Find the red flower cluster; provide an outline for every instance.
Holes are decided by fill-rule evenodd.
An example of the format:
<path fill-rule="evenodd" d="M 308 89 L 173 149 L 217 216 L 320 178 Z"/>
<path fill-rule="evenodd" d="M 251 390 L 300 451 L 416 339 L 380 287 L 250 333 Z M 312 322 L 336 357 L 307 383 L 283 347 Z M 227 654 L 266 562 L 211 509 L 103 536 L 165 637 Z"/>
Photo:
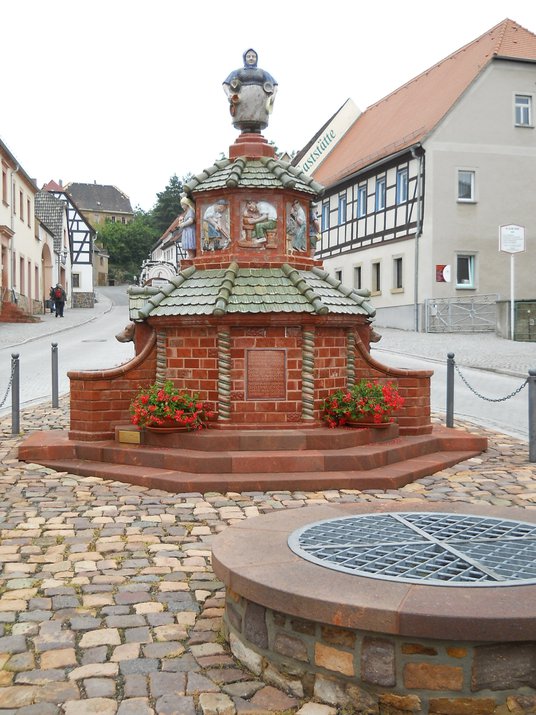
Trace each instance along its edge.
<path fill-rule="evenodd" d="M 330 427 L 341 426 L 348 423 L 362 420 L 378 423 L 395 421 L 391 414 L 404 405 L 404 399 L 392 383 L 381 383 L 376 380 L 362 379 L 351 388 L 344 390 L 337 390 L 324 400 L 323 409 L 323 418 Z"/>
<path fill-rule="evenodd" d="M 168 380 L 162 385 L 153 384 L 147 388 L 141 388 L 130 406 L 131 422 L 141 427 L 146 426 L 162 426 L 170 422 L 186 427 L 190 430 L 198 430 L 206 427 L 206 420 L 213 414 L 209 409 L 207 404 L 199 399 L 199 395 L 195 393 L 191 394 L 182 392 L 175 388 L 172 381 Z"/>

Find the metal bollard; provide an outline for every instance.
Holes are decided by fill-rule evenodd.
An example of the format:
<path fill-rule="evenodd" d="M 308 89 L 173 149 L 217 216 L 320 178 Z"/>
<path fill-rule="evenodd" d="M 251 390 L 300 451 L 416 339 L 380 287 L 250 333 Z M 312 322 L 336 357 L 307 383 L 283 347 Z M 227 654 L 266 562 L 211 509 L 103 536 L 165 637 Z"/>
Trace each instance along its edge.
<path fill-rule="evenodd" d="M 11 387 L 12 395 L 12 434 L 20 434 L 20 373 L 19 354 L 12 354 L 12 383 Z"/>
<path fill-rule="evenodd" d="M 446 393 L 446 426 L 452 428 L 454 423 L 454 353 L 447 353 L 447 370 Z"/>
<path fill-rule="evenodd" d="M 58 408 L 59 404 L 58 385 L 59 385 L 58 374 L 58 343 L 51 343 L 51 353 L 52 385 L 52 408 Z"/>
<path fill-rule="evenodd" d="M 536 462 L 536 369 L 529 369 L 528 374 L 529 372 L 528 384 L 529 388 L 528 407 L 528 425 L 529 447 L 529 462 Z"/>

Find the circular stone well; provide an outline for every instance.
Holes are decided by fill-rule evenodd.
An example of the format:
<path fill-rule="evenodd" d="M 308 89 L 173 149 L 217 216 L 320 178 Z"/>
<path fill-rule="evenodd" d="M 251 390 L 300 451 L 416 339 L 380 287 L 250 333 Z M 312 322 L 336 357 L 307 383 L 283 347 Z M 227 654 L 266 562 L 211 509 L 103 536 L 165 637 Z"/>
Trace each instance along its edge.
<path fill-rule="evenodd" d="M 213 569 L 226 585 L 225 627 L 233 653 L 255 673 L 299 696 L 313 697 L 329 704 L 369 708 L 388 707 L 420 713 L 499 713 L 506 704 L 520 713 L 536 706 L 536 513 L 529 510 L 420 502 L 405 506 L 399 503 L 330 505 L 275 512 L 235 524 L 218 536 L 213 545 Z"/>

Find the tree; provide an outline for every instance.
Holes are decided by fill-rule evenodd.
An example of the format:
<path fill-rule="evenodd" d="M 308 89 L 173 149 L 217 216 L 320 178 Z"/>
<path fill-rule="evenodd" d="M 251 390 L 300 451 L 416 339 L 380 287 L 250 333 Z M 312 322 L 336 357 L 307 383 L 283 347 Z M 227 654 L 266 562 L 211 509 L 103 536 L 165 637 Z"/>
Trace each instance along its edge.
<path fill-rule="evenodd" d="M 133 221 L 126 224 L 108 221 L 99 227 L 97 241 L 102 244 L 109 254 L 109 276 L 116 281 L 132 280 L 133 275 L 139 275 L 141 265 L 148 255 L 155 240 L 160 236 L 160 232 L 153 226 L 150 213 L 146 213 L 137 208 Z"/>
<path fill-rule="evenodd" d="M 183 193 L 183 181 L 178 178 L 174 173 L 164 191 L 157 193 L 157 200 L 153 208 L 150 213 L 152 223 L 160 236 L 182 211 L 180 203 L 181 194 Z"/>

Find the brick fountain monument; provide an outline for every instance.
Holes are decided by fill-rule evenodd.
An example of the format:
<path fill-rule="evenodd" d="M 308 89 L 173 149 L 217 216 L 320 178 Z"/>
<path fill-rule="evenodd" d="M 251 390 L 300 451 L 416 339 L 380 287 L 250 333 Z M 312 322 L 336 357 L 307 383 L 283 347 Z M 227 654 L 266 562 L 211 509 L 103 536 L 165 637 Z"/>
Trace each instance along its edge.
<path fill-rule="evenodd" d="M 486 448 L 486 439 L 458 431 L 432 427 L 430 416 L 430 372 L 392 369 L 370 357 L 371 321 L 375 313 L 367 291 L 352 290 L 327 273 L 314 255 L 318 229 L 313 208 L 324 189 L 308 175 L 279 158 L 261 132 L 267 125 L 278 83 L 258 65 L 254 50 L 244 54 L 244 65 L 224 81 L 234 126 L 241 132 L 226 157 L 201 172 L 185 185 L 184 205 L 195 222 L 183 228 L 182 242 L 190 257 L 182 262 L 178 276 L 163 286 L 130 288 L 130 312 L 136 356 L 127 363 L 109 370 L 70 372 L 70 430 L 34 433 L 21 444 L 18 458 L 83 475 L 94 475 L 174 491 L 352 488 L 393 488 L 477 454 Z M 213 405 L 216 416 L 207 431 L 155 436 L 129 424 L 129 404 L 139 387 L 170 379 L 178 387 L 195 392 Z M 321 405 L 331 391 L 354 384 L 361 376 L 395 381 L 406 403 L 388 430 L 352 429 L 329 430 L 322 424 Z"/>
<path fill-rule="evenodd" d="M 230 75 L 224 83 L 238 137 L 225 157 L 186 184 L 185 205 L 195 216 L 195 228 L 182 237 L 189 254 L 177 277 L 164 286 L 130 289 L 130 316 L 137 355 L 116 369 L 71 373 L 71 430 L 33 433 L 19 446 L 19 458 L 67 471 L 179 492 L 394 488 L 482 452 L 487 441 L 474 435 L 432 425 L 430 414 L 430 372 L 393 369 L 374 360 L 369 352 L 373 311 L 367 292 L 350 290 L 328 274 L 314 257 L 316 230 L 313 207 L 323 189 L 308 176 L 277 157 L 263 136 L 277 86 L 271 75 L 258 68 L 256 53 L 247 51 L 243 67 Z M 309 697 L 354 713 L 385 714 L 499 715 L 536 712 L 535 624 L 533 604 L 536 593 L 536 516 L 533 511 L 470 505 L 414 502 L 333 504 L 276 512 L 231 525 L 213 541 L 213 569 L 226 586 L 225 634 L 234 655 L 259 677 L 299 697 Z M 155 435 L 129 425 L 129 404 L 139 386 L 169 380 L 213 403 L 216 416 L 209 429 L 193 433 Z M 324 428 L 321 417 L 322 400 L 333 390 L 349 386 L 362 376 L 395 381 L 406 403 L 387 430 Z"/>

